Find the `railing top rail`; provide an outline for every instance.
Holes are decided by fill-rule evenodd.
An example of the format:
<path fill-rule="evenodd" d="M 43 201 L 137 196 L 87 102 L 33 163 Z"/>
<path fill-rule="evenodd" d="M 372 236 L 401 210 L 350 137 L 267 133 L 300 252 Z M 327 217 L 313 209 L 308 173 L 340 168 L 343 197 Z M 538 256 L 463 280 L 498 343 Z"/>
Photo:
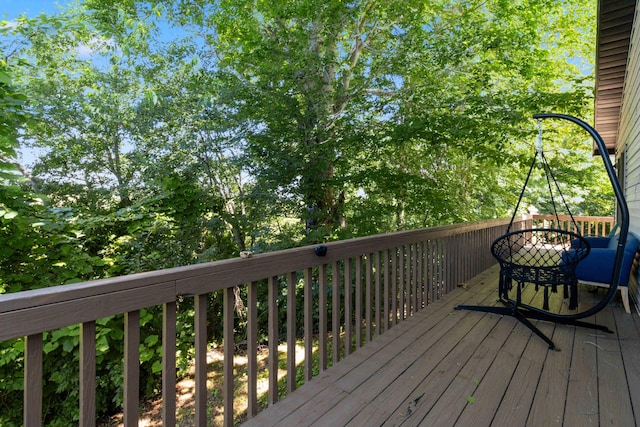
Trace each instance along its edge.
<path fill-rule="evenodd" d="M 442 239 L 475 231 L 508 225 L 508 219 L 498 219 L 377 235 L 326 243 L 327 256 L 317 256 L 314 250 L 316 245 L 258 254 L 250 258 L 237 258 L 156 271 L 8 294 L 0 295 L 0 324 L 12 326 L 8 328 L 0 328 L 0 341 L 41 332 L 175 301 L 181 295 L 204 294 L 235 286 L 317 266 L 428 240 Z M 531 219 L 522 216 L 521 220 Z"/>
<path fill-rule="evenodd" d="M 476 230 L 508 224 L 506 219 L 500 219 L 453 225 L 443 226 L 364 237 L 326 243 L 327 253 L 323 258 L 315 255 L 314 249 L 317 245 L 307 246 L 254 255 L 250 258 L 236 258 L 187 266 L 90 281 L 80 283 L 0 295 L 0 313 L 45 304 L 64 302 L 69 300 L 117 292 L 164 283 L 175 283 L 176 295 L 210 292 L 282 274 L 365 254 L 426 240 L 443 238 Z"/>
<path fill-rule="evenodd" d="M 613 222 L 614 218 L 610 216 L 589 216 L 573 215 L 573 217 L 576 221 L 602 222 Z M 532 216 L 534 220 L 541 219 L 556 219 L 556 215 L 552 214 L 537 214 Z M 572 217 L 569 215 L 557 215 L 562 220 L 571 219 Z"/>

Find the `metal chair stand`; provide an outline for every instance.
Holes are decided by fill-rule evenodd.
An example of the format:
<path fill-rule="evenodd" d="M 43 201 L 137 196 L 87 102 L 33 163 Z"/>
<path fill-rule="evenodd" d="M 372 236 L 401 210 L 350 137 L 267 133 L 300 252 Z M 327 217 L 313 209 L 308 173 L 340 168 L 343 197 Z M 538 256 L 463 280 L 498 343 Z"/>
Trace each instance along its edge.
<path fill-rule="evenodd" d="M 492 245 L 492 253 L 500 265 L 499 292 L 500 300 L 505 306 L 491 306 L 459 305 L 454 308 L 485 312 L 514 317 L 546 342 L 552 350 L 560 351 L 552 340 L 539 330 L 529 319 L 540 320 L 595 329 L 610 333 L 614 332 L 605 326 L 579 320 L 580 316 L 569 314 L 557 314 L 549 311 L 549 292 L 557 292 L 558 287 L 563 287 L 564 295 L 569 301 L 569 309 L 573 310 L 577 309 L 577 279 L 575 275 L 576 265 L 588 255 L 590 249 L 587 240 L 575 233 L 564 230 L 546 229 L 526 229 L 508 233 L 498 238 Z M 542 309 L 522 302 L 522 289 L 527 284 L 543 288 L 544 300 Z M 516 295 L 515 299 L 509 297 L 509 291 L 515 288 Z"/>

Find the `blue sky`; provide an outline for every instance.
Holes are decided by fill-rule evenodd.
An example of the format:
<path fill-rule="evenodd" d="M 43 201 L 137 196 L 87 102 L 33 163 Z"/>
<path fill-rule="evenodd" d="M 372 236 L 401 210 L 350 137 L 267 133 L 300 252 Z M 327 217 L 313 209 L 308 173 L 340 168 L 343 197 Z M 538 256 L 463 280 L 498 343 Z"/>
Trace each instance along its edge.
<path fill-rule="evenodd" d="M 71 0 L 0 0 L 0 19 L 11 20 L 23 13 L 28 16 L 35 16 L 43 12 L 50 13 L 54 13 L 59 12 L 61 7 L 58 5 L 65 5 L 71 2 Z"/>

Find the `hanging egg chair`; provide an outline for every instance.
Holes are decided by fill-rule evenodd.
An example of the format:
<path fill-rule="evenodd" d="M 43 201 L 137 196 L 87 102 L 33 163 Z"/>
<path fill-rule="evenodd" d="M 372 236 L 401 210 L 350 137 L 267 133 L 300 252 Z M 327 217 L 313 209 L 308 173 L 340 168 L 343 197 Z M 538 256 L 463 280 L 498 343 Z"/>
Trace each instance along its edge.
<path fill-rule="evenodd" d="M 596 314 L 610 303 L 620 282 L 620 270 L 629 224 L 629 214 L 622 190 L 608 156 L 606 147 L 600 135 L 590 126 L 575 117 L 558 114 L 539 114 L 534 116 L 539 122 L 536 151 L 515 209 L 505 234 L 496 239 L 491 246 L 491 252 L 500 265 L 498 292 L 502 306 L 486 306 L 460 305 L 455 308 L 514 316 L 547 343 L 551 349 L 558 350 L 553 341 L 539 330 L 529 319 L 535 319 L 598 329 L 607 332 L 611 332 L 607 327 L 578 320 Z M 579 232 L 580 228 L 573 217 L 542 149 L 542 120 L 551 118 L 567 120 L 587 130 L 598 146 L 619 206 L 619 230 L 618 245 L 608 292 L 598 303 L 583 311 L 578 310 L 578 280 L 576 276 L 576 266 L 587 257 L 590 251 L 589 242 Z M 514 221 L 532 174 L 539 162 L 545 174 L 552 209 L 556 219 L 555 224 L 561 224 L 555 200 L 558 195 L 570 216 L 573 231 L 557 228 L 531 228 L 517 229 Z M 567 310 L 560 312 L 550 310 L 550 295 L 561 292 L 564 300 L 568 301 Z M 536 292 L 542 291 L 542 298 L 523 299 L 523 290 L 532 285 Z"/>

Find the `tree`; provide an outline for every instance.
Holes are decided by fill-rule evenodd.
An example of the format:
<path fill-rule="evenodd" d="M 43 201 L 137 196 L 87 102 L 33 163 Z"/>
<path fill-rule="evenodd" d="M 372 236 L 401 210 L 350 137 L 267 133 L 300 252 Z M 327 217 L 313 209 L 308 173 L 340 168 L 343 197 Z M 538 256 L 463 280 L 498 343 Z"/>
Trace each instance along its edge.
<path fill-rule="evenodd" d="M 515 198 L 502 183 L 510 172 L 500 168 L 519 159 L 520 141 L 533 131 L 531 114 L 548 109 L 583 116 L 589 112 L 589 80 L 569 58 L 580 58 L 594 39 L 588 13 L 565 13 L 569 8 L 585 10 L 580 1 L 460 2 L 331 2 L 311 0 L 281 4 L 250 1 L 194 2 L 108 2 L 93 0 L 86 3 L 103 45 L 110 46 L 111 75 L 132 85 L 121 84 L 125 113 L 110 110 L 120 101 L 95 93 L 97 102 L 85 116 L 111 130 L 99 134 L 120 136 L 109 150 L 89 138 L 82 138 L 101 158 L 124 159 L 94 168 L 112 176 L 125 206 L 131 187 L 151 186 L 164 168 L 177 168 L 209 193 L 213 213 L 225 223 L 238 248 L 260 245 L 259 239 L 274 221 L 297 216 L 293 234 L 306 232 L 308 242 L 366 233 L 505 215 Z M 169 25 L 184 26 L 189 34 L 173 40 L 160 40 L 158 28 Z M 251 210 L 270 212 L 267 223 L 251 216 Z M 52 173 L 60 163 L 51 162 L 40 169 Z M 90 170 L 88 162 L 76 161 L 77 170 Z M 96 71 L 87 74 L 87 81 L 100 80 Z M 109 93 L 118 93 L 118 86 L 104 84 Z M 113 147 L 132 149 L 118 155 Z"/>
<path fill-rule="evenodd" d="M 137 78 L 131 69 L 124 66 L 109 40 L 93 31 L 88 22 L 82 20 L 85 15 L 71 14 L 55 18 L 23 19 L 15 28 L 16 36 L 21 35 L 26 51 L 21 60 L 29 62 L 29 66 L 20 68 L 26 72 L 20 76 L 33 95 L 28 109 L 36 119 L 24 136 L 25 143 L 46 150 L 33 171 L 42 182 L 64 183 L 66 188 L 84 189 L 86 199 L 92 200 L 91 210 L 110 204 L 111 190 L 113 188 L 119 207 L 125 207 L 131 203 L 131 189 L 135 187 L 135 168 L 128 160 L 128 152 L 131 148 L 130 129 L 139 88 Z M 100 68 L 94 64 L 99 61 L 108 62 Z"/>
<path fill-rule="evenodd" d="M 500 203 L 501 188 L 499 167 L 518 156 L 513 147 L 531 125 L 531 114 L 549 109 L 584 116 L 588 111 L 589 81 L 568 58 L 583 55 L 593 43 L 592 13 L 566 14 L 569 9 L 589 10 L 578 1 L 556 2 L 544 0 L 514 2 L 454 1 L 425 2 L 367 1 L 347 3 L 336 1 L 262 2 L 248 1 L 222 1 L 213 6 L 203 2 L 177 2 L 163 10 L 177 22 L 197 25 L 203 41 L 212 47 L 208 56 L 218 58 L 213 72 L 220 74 L 228 115 L 245 124 L 247 145 L 257 189 L 288 205 L 305 223 L 309 241 L 349 235 L 347 215 L 389 227 L 402 228 L 503 214 L 509 203 Z M 373 199 L 387 205 L 385 209 L 354 212 L 353 205 L 370 206 Z M 488 169 L 495 172 L 489 176 L 475 172 Z M 389 165 L 376 171 L 378 161 Z M 360 221 L 353 228 L 364 230 Z M 409 213 L 407 206 L 420 207 Z M 388 193 L 371 194 L 386 188 Z"/>
<path fill-rule="evenodd" d="M 16 162 L 16 150 L 18 147 L 18 140 L 19 130 L 28 120 L 28 115 L 24 110 L 23 106 L 26 98 L 23 94 L 19 92 L 13 82 L 12 76 L 12 72 L 5 58 L 4 51 L 0 48 L 0 180 L 15 180 L 15 171 L 19 171 L 20 167 Z"/>

